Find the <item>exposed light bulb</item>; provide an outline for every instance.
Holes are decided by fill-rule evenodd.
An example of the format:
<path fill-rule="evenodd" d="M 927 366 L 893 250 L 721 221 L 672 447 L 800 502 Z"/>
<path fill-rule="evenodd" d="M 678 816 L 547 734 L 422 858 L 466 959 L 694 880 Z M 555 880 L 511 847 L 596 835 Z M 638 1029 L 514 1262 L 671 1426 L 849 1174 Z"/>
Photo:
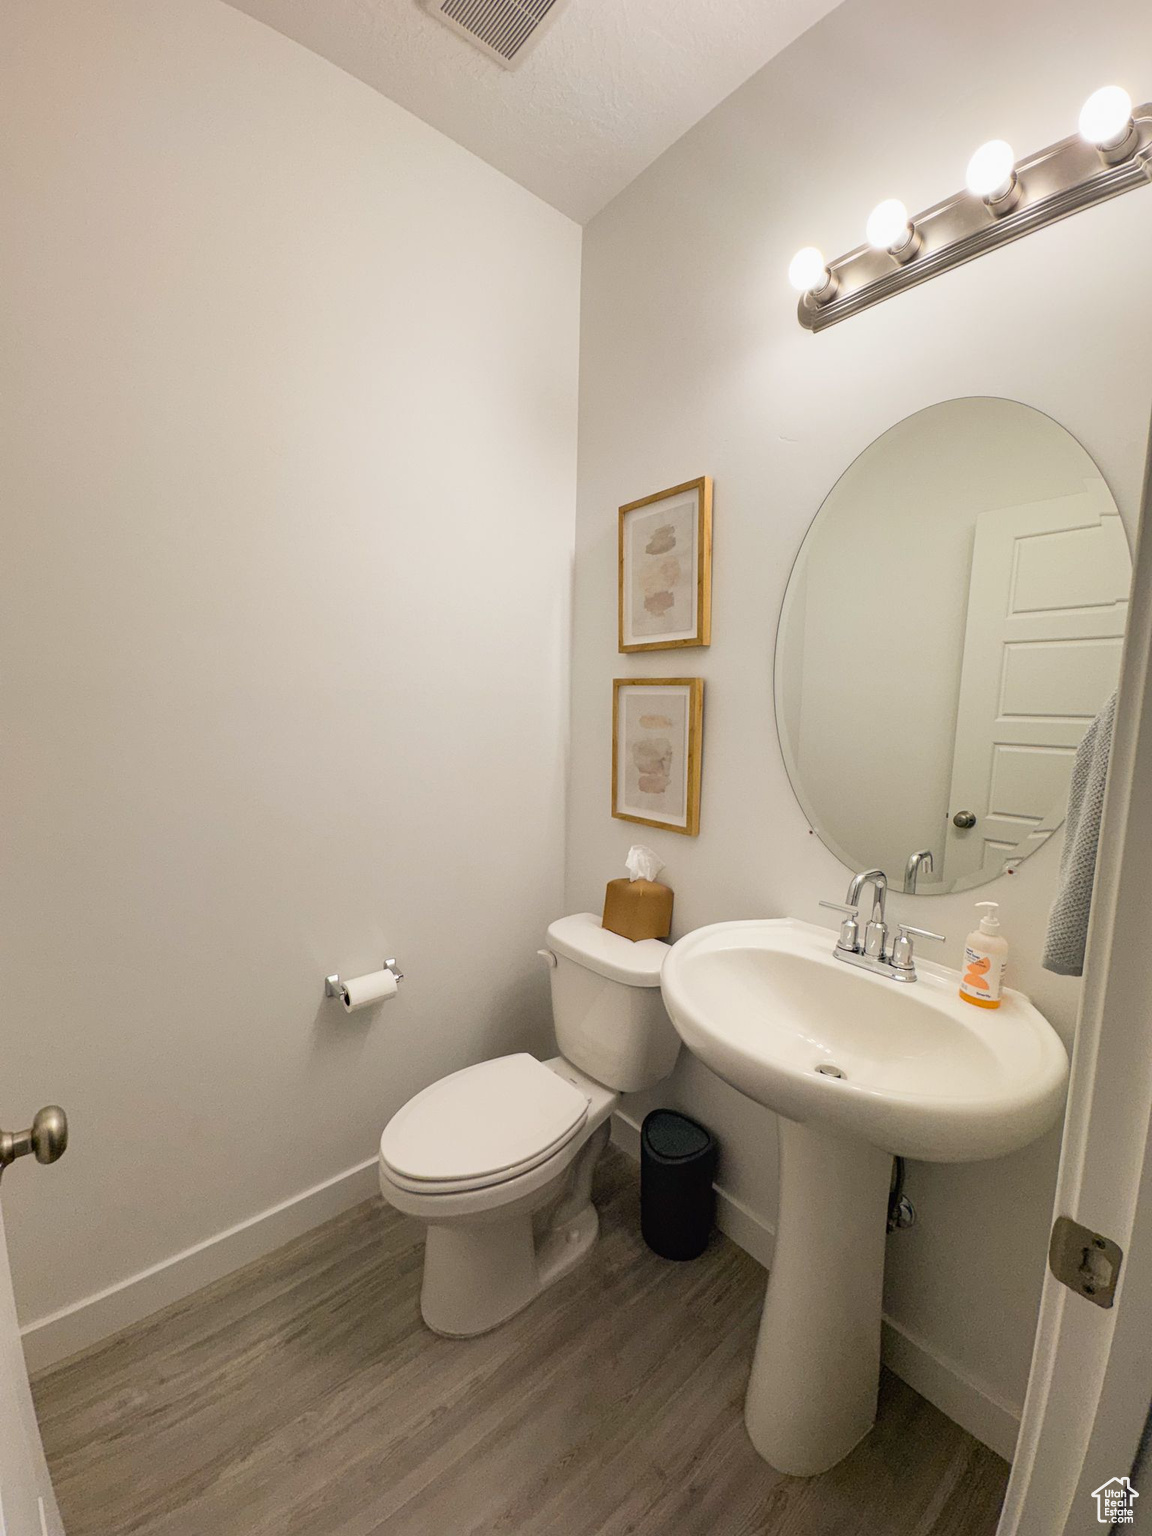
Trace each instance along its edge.
<path fill-rule="evenodd" d="M 814 294 L 822 291 L 833 281 L 822 253 L 817 247 L 809 246 L 799 250 L 792 259 L 788 271 L 789 282 L 799 293 Z"/>
<path fill-rule="evenodd" d="M 914 232 L 910 224 L 906 207 L 900 199 L 885 199 L 872 210 L 867 222 L 866 233 L 869 244 L 876 249 L 896 254 L 904 250 L 914 238 Z"/>
<path fill-rule="evenodd" d="M 1084 140 L 1101 150 L 1115 148 L 1127 139 L 1132 123 L 1132 103 L 1129 94 L 1120 86 L 1105 86 L 1095 91 L 1084 104 L 1079 115 L 1079 131 Z"/>
<path fill-rule="evenodd" d="M 969 191 L 989 203 L 996 203 L 1007 197 L 1016 183 L 1014 151 L 1005 140 L 996 139 L 984 143 L 972 156 L 967 165 L 966 184 Z"/>

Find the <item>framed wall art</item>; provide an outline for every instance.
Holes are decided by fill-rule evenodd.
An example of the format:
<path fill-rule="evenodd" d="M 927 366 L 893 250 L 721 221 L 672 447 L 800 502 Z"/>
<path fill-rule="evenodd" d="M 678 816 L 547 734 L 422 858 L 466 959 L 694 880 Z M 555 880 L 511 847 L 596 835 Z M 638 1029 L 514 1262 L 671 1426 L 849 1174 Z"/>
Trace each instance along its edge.
<path fill-rule="evenodd" d="M 628 652 L 709 645 L 711 621 L 712 481 L 705 476 L 619 507 L 618 586 L 619 651 Z"/>
<path fill-rule="evenodd" d="M 615 679 L 613 685 L 612 780 L 612 814 L 616 817 L 693 836 L 699 832 L 702 753 L 703 680 L 699 678 Z"/>

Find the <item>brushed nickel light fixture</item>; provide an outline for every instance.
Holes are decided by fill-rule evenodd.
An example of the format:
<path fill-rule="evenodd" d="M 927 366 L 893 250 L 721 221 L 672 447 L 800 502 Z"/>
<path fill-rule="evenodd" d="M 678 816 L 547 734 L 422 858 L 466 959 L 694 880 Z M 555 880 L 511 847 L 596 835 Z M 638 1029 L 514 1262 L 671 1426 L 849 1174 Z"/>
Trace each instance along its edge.
<path fill-rule="evenodd" d="M 867 222 L 865 244 L 829 263 L 816 247 L 804 247 L 789 266 L 789 281 L 800 294 L 797 317 L 804 328 L 816 332 L 918 283 L 1064 217 L 1152 181 L 1152 103 L 1133 109 L 1129 94 L 1118 86 L 1106 86 L 1091 94 L 1079 114 L 1079 132 L 1018 162 L 1009 143 L 996 138 L 979 147 L 968 162 L 965 190 L 911 218 L 899 199 L 885 199 L 874 208 Z"/>

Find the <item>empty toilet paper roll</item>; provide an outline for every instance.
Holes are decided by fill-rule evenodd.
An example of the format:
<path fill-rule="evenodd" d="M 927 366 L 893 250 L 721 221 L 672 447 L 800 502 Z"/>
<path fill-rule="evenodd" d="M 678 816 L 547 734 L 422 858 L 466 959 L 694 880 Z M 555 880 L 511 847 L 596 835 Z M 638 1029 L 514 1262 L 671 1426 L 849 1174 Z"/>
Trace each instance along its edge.
<path fill-rule="evenodd" d="M 356 978 L 341 982 L 339 992 L 342 1005 L 346 1011 L 351 1012 L 368 1006 L 379 1001 L 394 997 L 398 989 L 398 978 L 391 970 L 384 969 Z"/>

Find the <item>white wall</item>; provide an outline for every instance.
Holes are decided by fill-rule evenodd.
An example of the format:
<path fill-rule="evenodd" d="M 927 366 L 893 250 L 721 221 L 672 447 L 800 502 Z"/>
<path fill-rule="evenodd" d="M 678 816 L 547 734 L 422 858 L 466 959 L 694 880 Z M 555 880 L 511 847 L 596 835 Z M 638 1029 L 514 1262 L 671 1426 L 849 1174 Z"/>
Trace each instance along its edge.
<path fill-rule="evenodd" d="M 581 233 L 574 224 L 362 84 L 217 0 L 9 0 L 0 19 L 0 192 L 5 222 L 0 289 L 4 369 L 2 675 L 6 873 L 2 915 L 4 1040 L 0 1124 L 24 1123 L 40 1102 L 61 1101 L 73 1119 L 73 1146 L 58 1168 L 10 1172 L 3 1193 L 23 1318 L 42 1318 L 371 1158 L 389 1113 L 431 1078 L 497 1051 L 547 1046 L 547 987 L 534 954 L 545 923 L 560 912 Z M 395 952 L 409 975 L 398 1001 L 351 1019 L 322 997 L 325 973 L 360 974 Z M 132 1312 L 132 1305 L 52 1331 L 36 1359 Z M 334 1200 L 368 1192 L 372 1173 L 336 1185 Z"/>
<path fill-rule="evenodd" d="M 1021 241 L 813 337 L 798 326 L 785 273 L 792 252 L 813 241 L 831 255 L 857 245 L 870 206 L 897 194 L 915 211 L 961 186 L 966 158 L 983 139 L 1000 134 L 1027 152 L 1072 131 L 1081 100 L 1097 85 L 1118 78 L 1147 97 L 1150 82 L 1131 73 L 1152 45 L 1152 14 L 1142 0 L 1121 0 L 1106 16 L 1068 0 L 1055 0 L 1043 13 L 976 0 L 959 9 L 897 0 L 848 0 L 689 133 L 585 229 L 568 908 L 597 908 L 636 831 L 660 850 L 676 893 L 675 934 L 711 921 L 762 914 L 828 921 L 818 898 L 842 899 L 848 873 L 811 833 L 786 779 L 774 728 L 771 666 L 775 626 L 789 569 L 809 521 L 836 478 L 868 443 L 899 419 L 933 402 L 962 395 L 1006 395 L 1048 412 L 1081 440 L 1100 466 L 1131 529 L 1136 513 L 1152 390 L 1147 344 L 1152 308 L 1146 273 L 1152 230 L 1152 192 L 1141 190 Z M 1044 1257 L 1058 1142 L 1056 1130 L 1029 1150 L 984 1166 L 913 1166 L 908 1183 L 921 1223 L 891 1242 L 887 1311 L 923 1349 L 1009 1417 L 1022 1398 Z M 705 472 L 715 477 L 714 642 L 709 650 L 619 657 L 614 644 L 616 506 Z M 702 831 L 697 841 L 609 819 L 610 678 L 672 673 L 706 677 Z M 723 1139 L 722 1183 L 765 1223 L 774 1220 L 775 1153 L 771 1117 L 687 1060 L 661 1098 L 697 1112 Z M 1059 850 L 1058 838 L 986 892 L 1002 901 L 1017 982 L 1071 1040 L 1080 984 L 1039 970 L 1038 955 Z M 892 898 L 895 911 L 948 933 L 945 961 L 957 964 L 975 894 L 931 899 Z"/>

